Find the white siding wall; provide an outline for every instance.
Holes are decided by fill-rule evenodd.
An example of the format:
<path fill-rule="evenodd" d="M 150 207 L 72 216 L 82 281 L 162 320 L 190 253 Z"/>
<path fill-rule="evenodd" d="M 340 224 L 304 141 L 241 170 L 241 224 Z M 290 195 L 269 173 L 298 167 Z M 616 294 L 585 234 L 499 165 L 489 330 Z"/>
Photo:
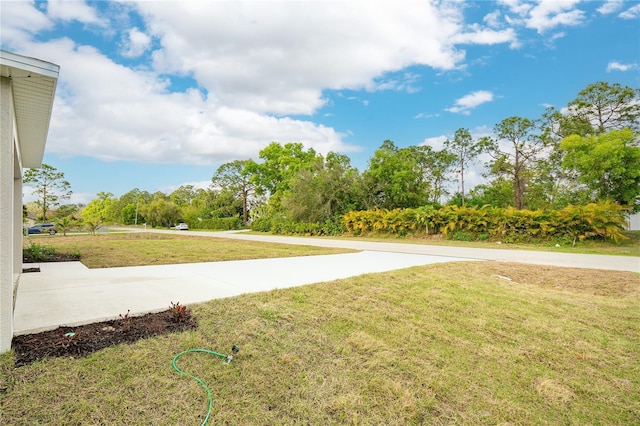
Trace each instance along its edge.
<path fill-rule="evenodd" d="M 637 231 L 640 230 L 640 213 L 637 213 L 629 216 L 629 230 Z"/>
<path fill-rule="evenodd" d="M 0 77 L 0 354 L 10 349 L 13 335 L 14 253 L 14 174 L 15 162 L 14 158 L 15 150 L 14 146 L 13 107 L 10 79 Z"/>

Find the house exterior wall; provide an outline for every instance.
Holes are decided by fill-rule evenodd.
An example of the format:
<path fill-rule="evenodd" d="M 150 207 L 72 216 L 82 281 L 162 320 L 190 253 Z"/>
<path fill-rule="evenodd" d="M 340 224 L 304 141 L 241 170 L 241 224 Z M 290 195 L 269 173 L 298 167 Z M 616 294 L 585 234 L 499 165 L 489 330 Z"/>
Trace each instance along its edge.
<path fill-rule="evenodd" d="M 0 82 L 0 353 L 10 350 L 13 332 L 14 285 L 21 270 L 15 271 L 14 229 L 15 187 L 16 183 L 14 178 L 15 168 L 14 115 L 11 85 L 10 79 L 1 77 Z M 21 198 L 21 192 L 17 195 Z"/>
<path fill-rule="evenodd" d="M 23 211 L 22 207 L 23 203 L 22 194 L 23 190 L 22 183 L 22 169 L 17 152 L 17 147 L 14 142 L 14 164 L 13 197 L 13 284 L 14 306 L 18 280 L 22 271 L 22 260 L 23 262 L 22 249 L 23 238 L 22 223 Z"/>

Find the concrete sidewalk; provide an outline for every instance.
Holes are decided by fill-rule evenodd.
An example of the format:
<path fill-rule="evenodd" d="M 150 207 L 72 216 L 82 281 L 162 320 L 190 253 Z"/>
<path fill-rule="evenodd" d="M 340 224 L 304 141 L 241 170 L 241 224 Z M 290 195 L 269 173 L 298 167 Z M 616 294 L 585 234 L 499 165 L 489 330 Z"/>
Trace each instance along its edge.
<path fill-rule="evenodd" d="M 186 304 L 195 303 L 242 294 L 328 281 L 370 273 L 381 272 L 434 263 L 468 260 L 454 257 L 370 251 L 355 253 L 270 259 L 98 269 L 88 269 L 79 262 L 45 263 L 40 265 L 41 273 L 22 273 L 18 288 L 14 317 L 14 334 L 28 334 L 56 328 L 61 325 L 78 325 L 113 319 L 130 310 L 132 314 L 141 314 L 168 309 L 171 302 Z"/>

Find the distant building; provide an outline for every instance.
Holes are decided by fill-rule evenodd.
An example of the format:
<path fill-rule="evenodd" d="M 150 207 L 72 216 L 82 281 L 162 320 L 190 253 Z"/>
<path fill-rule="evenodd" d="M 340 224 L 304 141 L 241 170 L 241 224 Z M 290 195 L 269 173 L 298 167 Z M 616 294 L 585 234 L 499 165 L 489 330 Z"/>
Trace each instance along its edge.
<path fill-rule="evenodd" d="M 631 214 L 629 217 L 628 224 L 628 228 L 629 230 L 636 231 L 640 230 L 640 213 L 634 213 L 636 214 Z"/>
<path fill-rule="evenodd" d="M 10 350 L 13 333 L 13 315 L 16 292 L 22 270 L 22 217 L 23 213 L 22 184 L 22 176 L 23 168 L 41 168 L 60 67 L 51 63 L 5 51 L 0 49 L 0 353 Z"/>

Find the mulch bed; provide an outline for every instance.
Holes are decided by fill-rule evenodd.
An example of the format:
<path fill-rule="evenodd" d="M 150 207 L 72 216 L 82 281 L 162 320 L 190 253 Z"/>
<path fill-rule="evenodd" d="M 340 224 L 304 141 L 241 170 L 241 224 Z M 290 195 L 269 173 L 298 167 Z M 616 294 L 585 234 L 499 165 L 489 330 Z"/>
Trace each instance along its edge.
<path fill-rule="evenodd" d="M 131 344 L 140 339 L 162 335 L 178 331 L 183 331 L 196 328 L 197 323 L 194 317 L 187 311 L 180 321 L 176 321 L 170 309 L 157 313 L 151 313 L 143 316 L 127 317 L 121 319 L 89 324 L 75 327 L 60 327 L 54 330 L 33 334 L 15 336 L 12 341 L 15 357 L 15 365 L 19 367 L 47 357 L 82 357 L 105 348 L 122 343 Z"/>

